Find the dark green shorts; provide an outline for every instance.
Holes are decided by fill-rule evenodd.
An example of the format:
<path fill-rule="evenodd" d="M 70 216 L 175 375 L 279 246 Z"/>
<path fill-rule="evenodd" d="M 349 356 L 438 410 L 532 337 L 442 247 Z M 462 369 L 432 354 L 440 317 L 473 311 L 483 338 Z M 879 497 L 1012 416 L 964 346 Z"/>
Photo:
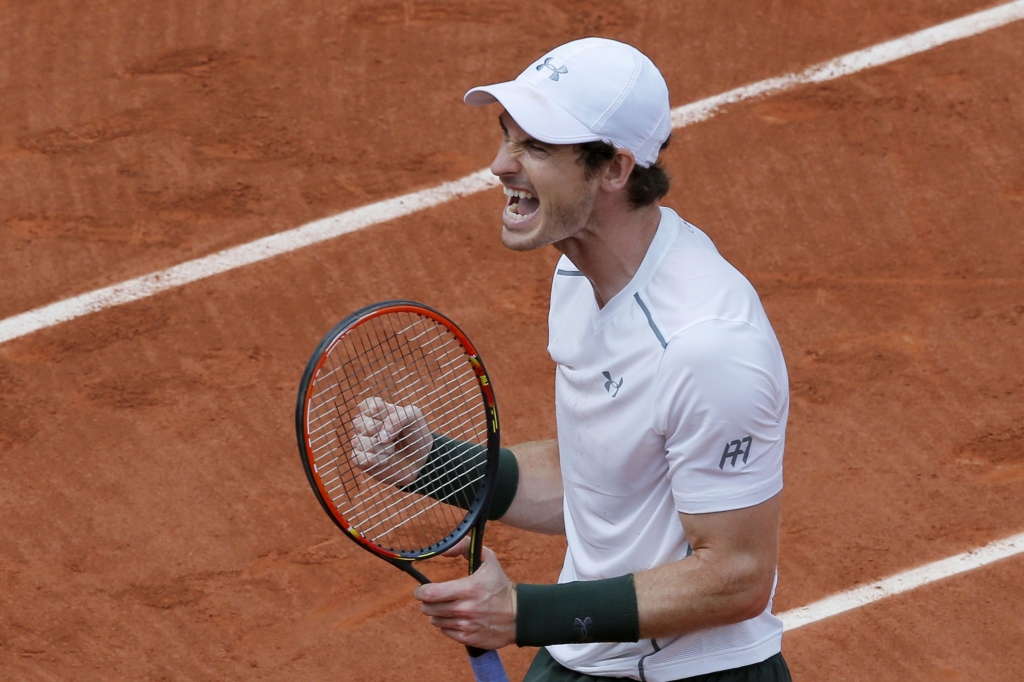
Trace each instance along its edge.
<path fill-rule="evenodd" d="M 790 673 L 781 652 L 759 663 L 728 670 L 686 678 L 676 682 L 791 682 Z M 578 673 L 563 667 L 552 658 L 545 648 L 541 648 L 532 663 L 523 682 L 607 682 L 614 679 L 627 679 L 621 678 L 599 677 Z"/>

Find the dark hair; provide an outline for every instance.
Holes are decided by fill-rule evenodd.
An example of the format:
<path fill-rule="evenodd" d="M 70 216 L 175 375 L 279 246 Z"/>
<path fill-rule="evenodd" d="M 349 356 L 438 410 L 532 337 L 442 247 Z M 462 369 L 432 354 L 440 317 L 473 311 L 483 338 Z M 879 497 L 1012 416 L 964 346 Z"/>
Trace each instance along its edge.
<path fill-rule="evenodd" d="M 659 161 L 646 168 L 636 165 L 633 169 L 627 184 L 628 199 L 635 209 L 652 204 L 666 195 L 670 186 L 670 178 Z M 580 151 L 580 160 L 584 165 L 585 178 L 590 179 L 615 156 L 615 147 L 602 141 L 594 141 L 576 145 Z M 669 144 L 671 137 L 662 144 L 660 149 L 664 150 Z"/>

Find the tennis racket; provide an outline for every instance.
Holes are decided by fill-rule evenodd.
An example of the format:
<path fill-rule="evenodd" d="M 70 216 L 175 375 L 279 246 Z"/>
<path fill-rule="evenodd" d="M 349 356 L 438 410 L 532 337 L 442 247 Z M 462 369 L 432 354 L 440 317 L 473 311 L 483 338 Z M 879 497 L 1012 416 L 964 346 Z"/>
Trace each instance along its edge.
<path fill-rule="evenodd" d="M 478 353 L 464 333 L 447 317 L 424 305 L 408 301 L 385 301 L 361 309 L 346 317 L 325 336 L 308 361 L 297 393 L 296 426 L 299 450 L 307 478 L 324 511 L 349 539 L 425 584 L 431 582 L 412 564 L 446 551 L 470 535 L 469 569 L 472 574 L 481 563 L 484 529 L 497 472 L 499 452 L 499 422 L 491 383 Z M 477 682 L 508 682 L 497 652 L 467 647 Z"/>

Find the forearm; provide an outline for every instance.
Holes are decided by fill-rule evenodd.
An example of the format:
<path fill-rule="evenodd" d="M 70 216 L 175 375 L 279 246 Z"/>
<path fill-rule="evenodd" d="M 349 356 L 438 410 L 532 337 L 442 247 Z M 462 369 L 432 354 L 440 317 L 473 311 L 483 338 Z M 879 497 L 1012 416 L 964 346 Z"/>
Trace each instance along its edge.
<path fill-rule="evenodd" d="M 550 534 L 564 534 L 563 499 L 563 488 L 556 440 L 548 440 L 523 443 L 510 448 L 515 455 L 519 471 L 518 487 L 510 507 L 500 520 L 509 525 L 531 531 Z"/>
<path fill-rule="evenodd" d="M 556 440 L 530 442 L 501 450 L 495 491 L 489 517 L 519 528 L 550 534 L 563 534 L 562 485 Z M 481 468 L 486 463 L 487 452 L 483 446 L 452 439 L 433 433 L 432 449 L 424 465 L 411 483 L 403 487 L 404 491 L 422 494 L 465 509 L 469 508 L 476 494 L 476 483 L 482 475 Z"/>
<path fill-rule="evenodd" d="M 755 556 L 733 556 L 717 562 L 704 551 L 697 550 L 688 558 L 634 574 L 641 638 L 675 636 L 712 627 L 740 622 L 757 616 L 764 610 L 770 597 L 774 576 L 774 566 L 762 565 Z"/>

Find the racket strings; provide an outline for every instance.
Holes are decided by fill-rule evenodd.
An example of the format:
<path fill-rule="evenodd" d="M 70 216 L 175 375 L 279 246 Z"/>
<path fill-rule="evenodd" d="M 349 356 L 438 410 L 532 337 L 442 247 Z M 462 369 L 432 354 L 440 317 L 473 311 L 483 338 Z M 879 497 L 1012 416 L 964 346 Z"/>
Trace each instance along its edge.
<path fill-rule="evenodd" d="M 436 392 L 441 396 L 441 400 L 424 402 L 421 395 L 431 388 L 422 384 L 410 387 L 409 378 L 419 379 L 423 373 L 396 372 L 392 375 L 395 389 L 411 391 L 414 402 L 427 414 L 433 411 L 435 419 L 431 429 L 434 433 L 464 434 L 467 425 L 464 419 L 455 424 L 450 417 L 450 412 L 438 412 L 433 403 L 451 405 L 465 405 L 465 398 L 471 399 L 470 405 L 479 406 L 479 398 L 475 375 L 466 363 L 467 357 L 460 344 L 450 336 L 445 340 L 438 334 L 443 328 L 431 324 L 418 334 L 400 341 L 398 335 L 392 336 L 390 345 L 403 349 L 407 367 L 412 363 L 433 377 Z M 424 506 L 424 498 L 417 496 L 412 498 L 404 505 L 392 505 L 379 521 L 366 528 L 375 533 L 392 525 L 396 529 L 405 527 L 417 518 L 438 510 L 445 513 L 441 523 L 452 530 L 463 515 L 451 507 L 445 506 L 440 507 L 433 501 Z M 454 355 L 464 374 L 454 387 L 463 395 L 453 396 L 452 373 L 444 369 L 453 362 L 440 362 L 439 357 Z M 423 353 L 429 346 L 422 340 L 429 332 L 433 332 L 432 345 L 441 345 L 437 353 L 431 354 Z M 463 472 L 453 471 L 447 476 L 436 479 L 442 486 Z M 436 387 L 438 383 L 447 384 L 446 389 L 441 390 Z M 394 455 L 399 457 L 403 454 L 400 448 Z M 394 484 L 394 481 L 383 479 L 384 483 Z M 379 511 L 380 505 L 375 503 L 374 510 Z M 430 496 L 432 491 L 421 491 Z M 437 522 L 436 518 L 427 521 Z"/>
<path fill-rule="evenodd" d="M 383 314 L 357 324 L 334 344 L 311 386 L 307 414 L 307 426 L 316 471 L 326 492 L 349 526 L 374 543 L 391 550 L 416 552 L 432 545 L 449 535 L 465 517 L 465 511 L 441 500 L 473 499 L 478 482 L 486 475 L 479 457 L 452 458 L 448 468 L 432 472 L 430 489 L 407 493 L 397 486 L 401 468 L 372 465 L 362 468 L 356 463 L 353 443 L 360 402 L 375 397 L 393 405 L 420 410 L 431 432 L 480 446 L 487 444 L 486 415 L 477 378 L 463 345 L 451 331 L 428 317 L 404 312 Z M 407 438 L 387 454 L 397 462 L 412 455 L 413 439 Z"/>
<path fill-rule="evenodd" d="M 353 434 L 347 428 L 335 429 L 338 436 L 336 443 L 331 443 L 327 454 L 332 458 L 325 463 L 322 456 L 316 466 L 322 471 L 327 464 L 327 476 L 333 468 L 335 475 L 334 482 L 325 481 L 332 499 L 352 526 L 375 541 L 398 548 L 406 544 L 417 544 L 415 535 L 405 532 L 398 538 L 398 531 L 404 529 L 405 524 L 396 523 L 395 516 L 399 508 L 392 507 L 393 511 L 389 513 L 387 505 L 382 503 L 381 496 L 390 496 L 394 481 L 371 477 L 360 476 L 360 470 L 352 468 L 346 460 L 337 460 L 336 449 L 345 450 Z M 389 528 L 392 536 L 386 544 L 377 532 L 378 528 Z M 339 416 L 344 419 L 344 409 Z M 354 483 L 356 492 L 351 490 Z M 371 522 L 376 518 L 378 523 Z"/>
<path fill-rule="evenodd" d="M 447 386 L 444 390 L 435 390 L 439 398 L 433 401 L 423 402 L 421 394 L 430 388 L 423 385 L 409 387 L 409 380 L 413 376 L 397 372 L 393 374 L 395 387 L 401 390 L 411 390 L 417 404 L 425 413 L 434 412 L 435 424 L 431 429 L 435 433 L 463 433 L 467 424 L 464 418 L 455 424 L 450 417 L 454 410 L 438 412 L 434 404 L 463 406 L 467 396 L 476 404 L 478 399 L 475 373 L 466 365 L 467 355 L 454 337 L 443 339 L 439 333 L 443 328 L 431 324 L 418 334 L 403 340 L 398 346 L 406 357 L 433 376 L 436 384 L 440 382 Z M 438 506 L 433 502 L 424 508 L 421 497 L 415 497 L 403 506 L 393 506 L 383 519 L 368 527 L 368 532 L 387 527 L 393 523 L 395 527 L 404 526 Z M 429 356 L 422 352 L 428 348 L 423 338 L 431 332 L 435 333 L 430 343 L 439 345 L 443 351 Z M 463 379 L 470 378 L 468 385 L 465 381 L 452 383 L 453 373 L 446 370 L 446 366 L 455 366 L 463 369 Z M 454 470 L 447 475 L 435 480 L 442 486 L 464 472 Z M 446 522 L 450 524 L 459 520 L 451 507 L 443 507 L 443 511 L 448 512 Z M 454 355 L 455 362 L 441 362 L 438 358 Z M 431 497 L 439 497 L 431 491 L 420 491 Z M 399 340 L 398 335 L 391 337 L 396 345 Z M 403 448 L 399 448 L 395 455 L 401 457 Z M 392 484 L 396 481 L 383 479 L 384 483 Z M 453 387 L 462 395 L 453 395 Z M 464 395 L 466 387 L 470 389 L 469 396 Z"/>
<path fill-rule="evenodd" d="M 447 404 L 454 394 L 452 391 L 446 392 L 437 392 L 435 396 L 424 404 L 429 407 L 433 407 L 439 404 Z M 461 365 L 465 362 L 464 358 L 455 358 L 452 362 L 448 363 L 448 367 L 452 368 L 452 372 L 442 371 L 438 378 L 446 379 L 457 374 L 457 370 L 461 369 Z M 466 415 L 460 414 L 456 407 L 447 410 L 443 410 L 437 413 L 438 419 L 442 419 L 446 415 L 451 415 L 460 418 L 465 418 Z M 322 426 L 308 431 L 310 435 L 324 431 L 332 425 L 330 422 L 325 422 Z M 321 399 L 328 391 L 327 389 L 316 396 L 314 396 L 314 400 Z M 447 426 L 448 422 L 442 422 L 440 426 Z M 446 368 L 444 366 L 438 365 L 442 370 Z M 319 437 L 310 442 L 322 439 Z"/>
<path fill-rule="evenodd" d="M 452 391 L 438 391 L 435 396 L 425 402 L 419 402 L 420 407 L 434 412 L 437 426 L 436 432 L 445 433 L 463 432 L 467 426 L 466 414 L 460 414 L 456 408 L 444 408 L 445 405 L 452 405 L 454 395 Z M 373 477 L 378 482 L 393 485 L 397 485 L 397 480 L 393 477 L 382 476 L 378 474 Z M 408 443 L 395 449 L 395 455 L 400 459 L 412 445 Z M 455 362 L 447 363 L 448 367 L 457 364 L 460 368 L 465 361 L 464 355 L 461 359 L 456 357 Z M 456 470 L 449 472 L 449 478 L 453 479 L 464 472 Z M 444 371 L 439 375 L 446 378 L 455 373 Z M 320 451 L 324 446 L 314 447 L 314 452 Z M 442 485 L 451 482 L 448 480 L 442 480 Z M 324 439 L 322 437 L 313 440 L 318 441 Z M 329 422 L 323 426 L 330 426 Z M 323 429 L 318 427 L 317 432 Z"/>

